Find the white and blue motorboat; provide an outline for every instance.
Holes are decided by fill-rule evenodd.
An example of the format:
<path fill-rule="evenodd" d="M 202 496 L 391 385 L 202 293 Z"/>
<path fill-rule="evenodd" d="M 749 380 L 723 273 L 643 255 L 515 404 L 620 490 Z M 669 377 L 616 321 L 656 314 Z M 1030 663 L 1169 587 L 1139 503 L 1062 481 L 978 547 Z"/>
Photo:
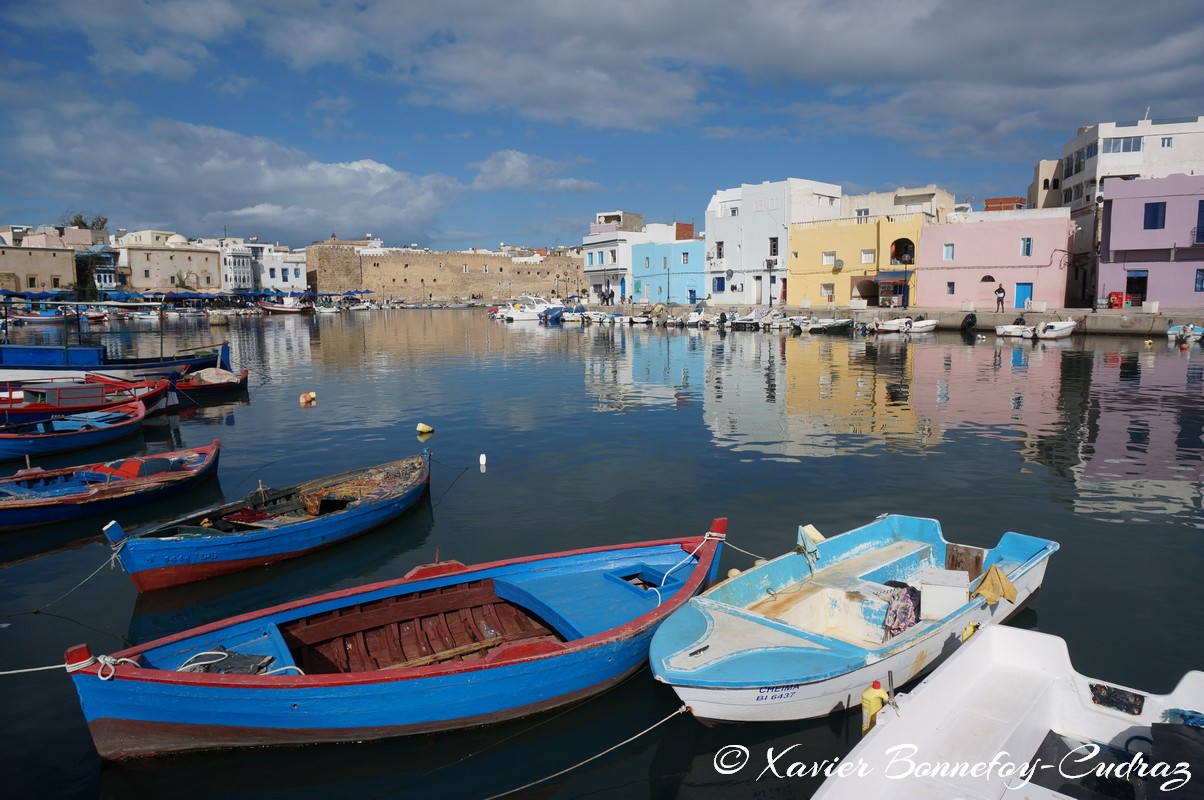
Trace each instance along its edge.
<path fill-rule="evenodd" d="M 1003 621 L 1016 612 L 1041 586 L 1050 556 L 1059 548 L 1057 542 L 1007 531 L 993 549 L 947 542 L 937 520 L 886 514 L 869 524 L 826 539 L 811 527 L 800 528 L 797 548 L 727 579 L 679 608 L 656 632 L 649 655 L 655 678 L 672 686 L 698 719 L 713 721 L 781 721 L 821 717 L 859 703 L 863 690 L 877 680 L 884 686 L 900 686 L 926 672 L 961 645 L 963 631 Z"/>

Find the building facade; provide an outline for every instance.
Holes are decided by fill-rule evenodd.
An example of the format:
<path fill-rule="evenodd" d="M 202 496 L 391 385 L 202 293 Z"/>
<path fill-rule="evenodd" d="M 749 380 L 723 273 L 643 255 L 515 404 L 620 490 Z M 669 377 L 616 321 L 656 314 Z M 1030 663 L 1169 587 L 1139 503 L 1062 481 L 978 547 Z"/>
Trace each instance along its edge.
<path fill-rule="evenodd" d="M 996 309 L 995 291 L 1001 284 L 1005 290 L 1005 311 L 1061 307 L 1066 290 L 1073 223 L 1068 208 L 1056 208 L 950 214 L 945 222 L 925 225 L 921 233 L 916 268 L 915 304 L 924 307 L 987 311 Z"/>
<path fill-rule="evenodd" d="M 892 192 L 844 196 L 841 207 L 842 215 L 836 219 L 796 223 L 791 226 L 787 304 L 813 308 L 826 305 L 855 306 L 909 306 L 914 288 L 916 253 L 921 231 L 925 224 L 945 219 L 954 206 L 954 195 L 933 185 L 916 188 L 899 188 Z"/>
<path fill-rule="evenodd" d="M 1100 298 L 1116 306 L 1117 293 L 1122 306 L 1126 302 L 1138 307 L 1145 301 L 1157 301 L 1161 306 L 1179 308 L 1204 308 L 1204 175 L 1176 174 L 1164 178 L 1109 182 L 1104 190 L 1103 223 L 1099 271 Z"/>
<path fill-rule="evenodd" d="M 631 293 L 636 303 L 696 304 L 706 298 L 704 261 L 705 251 L 705 241 L 700 238 L 690 238 L 671 242 L 634 244 L 631 248 L 633 289 Z"/>
<path fill-rule="evenodd" d="M 800 222 L 837 219 L 841 214 L 841 186 L 795 178 L 749 185 L 717 191 L 708 202 L 705 219 L 707 291 L 713 305 L 784 303 L 790 295 L 788 288 L 789 263 L 787 254 L 792 225 Z"/>
<path fill-rule="evenodd" d="M 117 251 L 117 280 L 120 285 L 145 294 L 157 294 L 188 290 L 211 293 L 221 289 L 221 253 L 215 248 L 197 246 L 181 234 L 159 231 L 136 231 L 115 236 L 114 246 Z"/>
<path fill-rule="evenodd" d="M 1064 144 L 1061 162 L 1061 207 L 1069 208 L 1076 227 L 1069 270 L 1067 306 L 1087 306 L 1093 303 L 1102 290 L 1099 272 L 1099 252 L 1102 223 L 1100 211 L 1104 201 L 1107 183 L 1116 179 L 1160 178 L 1179 173 L 1188 174 L 1204 167 L 1204 116 L 1097 123 L 1081 127 L 1074 138 Z M 1035 181 L 1029 188 L 1030 205 L 1045 207 L 1053 190 L 1039 189 Z M 1043 187 L 1047 171 L 1038 163 L 1036 174 Z"/>
<path fill-rule="evenodd" d="M 650 243 L 668 244 L 693 235 L 692 224 L 688 236 L 682 235 L 676 223 L 660 223 L 645 225 L 643 215 L 617 210 L 597 214 L 582 244 L 583 270 L 588 301 L 598 303 L 608 294 L 613 292 L 616 301 L 637 296 L 634 284 L 632 249 L 635 245 Z"/>

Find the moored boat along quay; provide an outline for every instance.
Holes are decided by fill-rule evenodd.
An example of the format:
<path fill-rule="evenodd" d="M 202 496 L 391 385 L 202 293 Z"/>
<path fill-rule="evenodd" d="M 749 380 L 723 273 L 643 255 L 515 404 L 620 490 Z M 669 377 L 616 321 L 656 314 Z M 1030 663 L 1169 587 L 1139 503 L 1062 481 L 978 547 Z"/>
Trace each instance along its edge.
<path fill-rule="evenodd" d="M 979 314 L 974 336 L 958 333 L 965 312 L 941 312 L 948 329 L 823 335 L 767 330 L 497 321 L 480 307 L 234 317 L 215 331 L 199 320 L 167 320 L 153 338 L 112 322 L 105 343 L 131 357 L 229 343 L 232 372 L 249 385 L 147 419 L 135 435 L 95 448 L 34 459 L 45 470 L 154 458 L 221 440 L 221 468 L 212 478 L 164 502 L 0 535 L 0 751 L 12 766 L 6 790 L 13 798 L 466 798 L 809 798 L 823 785 L 822 763 L 845 762 L 861 736 L 860 696 L 873 680 L 904 698 L 918 662 L 1005 626 L 1062 638 L 1076 673 L 1161 696 L 1199 665 L 1204 606 L 1192 602 L 1204 563 L 1198 498 L 1204 467 L 1198 395 L 1204 348 L 1166 336 L 1167 325 L 1200 321 L 1165 310 L 1137 336 L 1094 332 L 1051 341 L 994 337 L 993 325 L 1018 313 Z M 265 539 L 294 518 L 333 518 L 383 487 L 360 478 L 292 497 L 289 489 L 430 451 L 404 515 L 288 559 L 247 555 L 239 540 Z M 111 518 L 132 535 L 162 532 L 168 520 L 213 563 L 224 546 L 246 568 L 142 592 L 126 573 L 138 549 L 102 533 Z M 823 641 L 811 664 L 832 690 L 796 712 L 798 670 L 764 650 Z M 813 317 L 933 314 L 912 309 L 805 309 Z M 713 704 L 690 713 L 678 690 L 708 693 Z M 748 690 L 746 715 L 711 689 Z M 17 335 L 61 347 L 58 331 Z M 231 503 L 279 501 L 278 506 L 230 510 Z M 398 706 L 385 697 L 410 690 L 416 702 Z M 747 715 L 757 723 L 704 725 Z M 1193 695 L 1174 705 L 1199 710 Z"/>
<path fill-rule="evenodd" d="M 1013 309 L 1004 312 L 921 307 L 901 308 L 853 308 L 841 306 L 819 306 L 807 308 L 776 305 L 770 306 L 706 306 L 706 312 L 713 318 L 722 313 L 732 316 L 733 312 L 744 314 L 757 310 L 815 317 L 853 319 L 856 328 L 876 322 L 907 317 L 937 320 L 937 330 L 959 331 L 966 329 L 967 317 L 972 318 L 972 327 L 980 333 L 994 335 L 995 326 L 1011 324 L 1021 316 L 1027 325 L 1040 325 L 1046 322 L 1072 320 L 1076 322 L 1075 334 L 1094 334 L 1112 336 L 1165 336 L 1169 327 L 1190 323 L 1199 331 L 1204 325 L 1204 311 L 1197 309 L 1161 309 L 1157 311 L 1144 311 L 1140 308 L 1104 309 L 1069 308 L 1040 311 Z M 645 305 L 628 303 L 620 306 L 589 306 L 589 310 L 607 313 L 638 313 Z M 687 313 L 693 306 L 674 306 L 664 308 L 667 315 Z"/>

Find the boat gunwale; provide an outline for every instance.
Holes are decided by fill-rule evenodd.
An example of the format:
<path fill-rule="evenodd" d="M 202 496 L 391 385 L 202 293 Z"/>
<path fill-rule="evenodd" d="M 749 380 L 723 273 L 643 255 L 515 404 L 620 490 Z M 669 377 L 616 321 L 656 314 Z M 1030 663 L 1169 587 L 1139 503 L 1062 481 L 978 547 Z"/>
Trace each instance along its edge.
<path fill-rule="evenodd" d="M 271 619 L 300 609 L 324 606 L 352 597 L 370 595 L 411 583 L 413 593 L 447 584 L 430 582 L 451 578 L 456 583 L 490 576 L 482 573 L 513 566 L 621 550 L 640 550 L 678 546 L 687 557 L 694 552 L 697 559 L 688 578 L 684 580 L 678 590 L 664 599 L 658 607 L 611 629 L 565 643 L 554 650 L 524 655 L 436 664 L 406 669 L 308 675 L 287 674 L 255 675 L 185 672 L 120 663 L 113 669 L 112 680 L 205 687 L 274 690 L 301 690 L 346 686 L 384 684 L 470 672 L 479 672 L 531 662 L 569 656 L 637 636 L 687 602 L 707 578 L 719 550 L 720 536 L 699 535 L 658 540 L 597 546 L 550 554 L 524 556 L 499 560 L 415 580 L 406 576 L 301 599 L 221 620 L 112 653 L 108 659 L 133 659 L 150 650 L 166 647 L 218 631 L 261 621 L 274 635 L 282 637 L 278 621 Z M 68 674 L 98 677 L 102 666 L 93 659 L 81 665 L 71 664 L 71 656 L 89 652 L 86 645 L 77 645 L 67 650 Z"/>

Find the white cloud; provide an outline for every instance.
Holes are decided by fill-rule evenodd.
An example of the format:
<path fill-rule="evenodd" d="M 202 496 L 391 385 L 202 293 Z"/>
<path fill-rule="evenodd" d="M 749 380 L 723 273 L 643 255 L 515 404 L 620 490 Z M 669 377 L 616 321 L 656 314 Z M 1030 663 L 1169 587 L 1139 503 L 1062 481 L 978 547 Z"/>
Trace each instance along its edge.
<path fill-rule="evenodd" d="M 478 171 L 471 188 L 478 190 L 513 189 L 559 192 L 587 192 L 596 190 L 600 187 L 595 183 L 576 179 L 556 177 L 570 165 L 512 150 L 494 152 L 486 161 L 469 164 Z"/>
<path fill-rule="evenodd" d="M 15 111 L 0 134 L 2 176 L 9 186 L 22 186 L 30 205 L 56 202 L 63 207 L 92 206 L 122 227 L 166 227 L 190 235 L 213 235 L 224 228 L 296 246 L 308 244 L 318 231 L 360 232 L 368 229 L 393 241 L 424 241 L 440 213 L 461 196 L 465 189 L 456 180 L 441 174 L 413 175 L 372 160 L 331 163 L 317 161 L 301 151 L 261 137 L 250 137 L 213 127 L 144 116 L 129 104 L 108 106 L 76 100 Z"/>
<path fill-rule="evenodd" d="M 568 0 L 515 0 L 485 5 L 476 0 L 417 2 L 301 0 L 114 0 L 101 4 L 26 0 L 11 4 L 7 20 L 17 27 L 75 26 L 91 43 L 98 68 L 183 78 L 214 61 L 217 49 L 229 46 L 265 52 L 302 74 L 330 64 L 358 71 L 361 78 L 392 84 L 405 102 L 485 115 L 502 109 L 542 123 L 572 123 L 593 128 L 644 131 L 675 125 L 691 126 L 714 110 L 713 130 L 755 130 L 743 120 L 722 119 L 768 103 L 829 102 L 874 114 L 892 108 L 912 119 L 926 112 L 925 126 L 937 132 L 981 128 L 984 113 L 999 119 L 1028 116 L 1034 125 L 1063 130 L 1147 104 L 1152 89 L 1166 104 L 1165 114 L 1190 114 L 1204 90 L 1197 63 L 1204 41 L 1196 0 L 1163 0 L 1136 8 L 1127 0 L 1098 0 L 1090 5 L 1031 0 L 983 4 L 949 0 L 752 0 L 735 6 L 710 0 L 669 0 L 648 4 L 590 4 Z M 1107 98 L 1092 88 L 1107 84 Z"/>

